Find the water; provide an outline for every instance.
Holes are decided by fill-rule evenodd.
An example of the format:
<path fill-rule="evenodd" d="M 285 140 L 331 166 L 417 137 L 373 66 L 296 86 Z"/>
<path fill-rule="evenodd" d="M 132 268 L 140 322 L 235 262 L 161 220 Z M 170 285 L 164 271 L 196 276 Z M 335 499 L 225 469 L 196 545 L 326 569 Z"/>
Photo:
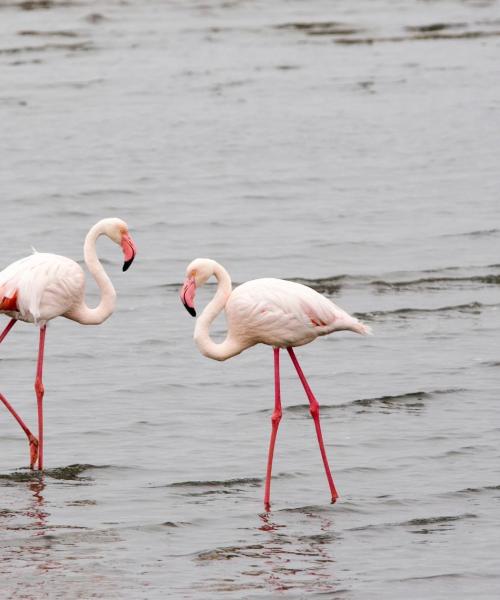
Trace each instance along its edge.
<path fill-rule="evenodd" d="M 498 596 L 499 420 L 499 295 L 500 275 L 498 207 L 500 2 L 346 1 L 208 2 L 1 2 L 0 6 L 2 266 L 28 253 L 31 246 L 80 259 L 85 232 L 98 218 L 117 215 L 128 222 L 140 253 L 128 273 L 121 274 L 119 249 L 103 240 L 98 249 L 120 295 L 116 314 L 100 327 L 83 327 L 61 319 L 49 324 L 46 355 L 46 476 L 39 480 L 26 472 L 27 443 L 8 413 L 0 413 L 0 568 L 3 598 L 282 598 L 493 598 Z M 277 442 L 271 513 L 262 512 L 263 482 L 273 400 L 272 350 L 261 345 L 223 364 L 207 360 L 197 353 L 191 338 L 194 323 L 176 297 L 187 263 L 196 256 L 210 256 L 225 265 L 236 282 L 265 275 L 304 280 L 374 327 L 373 339 L 342 332 L 296 351 L 320 403 L 325 438 L 341 500 L 332 507 L 303 391 L 287 358 L 282 362 L 284 414 Z M 35 421 L 34 377 L 37 336 L 34 327 L 19 323 L 0 347 L 1 390 L 32 425 Z M 201 307 L 215 291 L 210 286 L 197 296 Z M 89 302 L 96 302 L 96 287 L 89 281 Z M 214 334 L 224 335 L 221 319 Z"/>

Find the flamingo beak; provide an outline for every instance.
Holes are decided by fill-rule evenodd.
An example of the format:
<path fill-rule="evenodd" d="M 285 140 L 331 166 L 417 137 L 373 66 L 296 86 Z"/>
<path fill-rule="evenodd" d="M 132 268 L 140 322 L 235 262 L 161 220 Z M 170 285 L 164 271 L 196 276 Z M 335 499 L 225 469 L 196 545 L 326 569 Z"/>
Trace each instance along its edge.
<path fill-rule="evenodd" d="M 124 256 L 124 262 L 122 271 L 125 271 L 129 268 L 133 261 L 135 257 L 137 251 L 136 246 L 134 242 L 128 233 L 123 233 L 121 240 L 121 245 Z"/>
<path fill-rule="evenodd" d="M 186 279 L 180 292 L 180 296 L 181 300 L 189 314 L 194 317 L 196 316 L 196 312 L 194 306 L 194 300 L 196 292 L 196 285 L 195 278 L 192 276 Z"/>

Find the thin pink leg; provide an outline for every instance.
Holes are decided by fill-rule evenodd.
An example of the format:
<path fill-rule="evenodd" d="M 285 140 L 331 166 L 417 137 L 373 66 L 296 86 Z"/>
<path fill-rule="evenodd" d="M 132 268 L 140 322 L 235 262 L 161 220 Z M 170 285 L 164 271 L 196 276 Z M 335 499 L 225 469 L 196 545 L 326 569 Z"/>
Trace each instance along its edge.
<path fill-rule="evenodd" d="M 12 318 L 7 325 L 0 335 L 0 344 L 12 328 L 16 323 L 17 321 L 17 319 Z"/>
<path fill-rule="evenodd" d="M 274 348 L 274 373 L 275 395 L 275 407 L 271 418 L 272 428 L 271 437 L 269 446 L 267 467 L 264 502 L 266 512 L 270 510 L 270 490 L 272 465 L 276 438 L 280 421 L 282 416 L 282 412 L 280 392 L 279 354 L 279 348 Z"/>
<path fill-rule="evenodd" d="M 338 494 L 334 484 L 324 446 L 320 423 L 319 409 L 319 405 L 305 377 L 296 357 L 292 347 L 288 347 L 287 350 L 299 376 L 302 383 L 310 404 L 310 412 L 314 422 L 323 463 L 331 492 L 331 500 L 334 504 L 338 498 Z"/>
<path fill-rule="evenodd" d="M 40 329 L 39 347 L 35 385 L 34 385 L 37 398 L 38 420 L 38 438 L 39 442 L 38 455 L 38 469 L 43 471 L 43 404 L 44 388 L 42 380 L 43 370 L 44 347 L 45 343 L 46 325 L 43 325 Z"/>
<path fill-rule="evenodd" d="M 21 418 L 4 396 L 0 392 L 0 400 L 6 407 L 21 427 L 27 436 L 30 448 L 30 468 L 33 468 L 38 456 L 38 442 Z M 0 335 L 0 344 L 15 324 L 17 320 L 12 318 L 11 320 Z"/>

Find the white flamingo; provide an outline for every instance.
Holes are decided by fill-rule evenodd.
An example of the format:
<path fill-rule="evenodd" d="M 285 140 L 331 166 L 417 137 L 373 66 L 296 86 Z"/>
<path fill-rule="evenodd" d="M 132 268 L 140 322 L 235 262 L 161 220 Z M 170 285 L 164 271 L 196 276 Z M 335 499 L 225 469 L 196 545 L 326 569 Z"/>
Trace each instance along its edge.
<path fill-rule="evenodd" d="M 84 242 L 84 258 L 88 269 L 100 288 L 101 298 L 97 307 L 89 308 L 85 302 L 85 276 L 81 267 L 74 261 L 66 257 L 53 254 L 37 252 L 13 263 L 0 272 L 0 313 L 12 317 L 0 336 L 0 344 L 18 320 L 35 324 L 40 328 L 38 357 L 35 384 L 38 414 L 38 440 L 31 432 L 6 398 L 0 393 L 0 399 L 26 433 L 30 447 L 30 467 L 33 468 L 38 457 L 38 469 L 43 470 L 43 404 L 44 388 L 42 379 L 45 338 L 47 322 L 56 317 L 62 316 L 82 324 L 99 324 L 106 320 L 114 311 L 116 300 L 116 293 L 112 284 L 97 256 L 95 248 L 97 237 L 105 235 L 121 246 L 124 256 L 123 271 L 126 271 L 134 259 L 136 252 L 136 246 L 129 234 L 127 224 L 121 220 L 114 217 L 98 221 L 89 231 Z"/>
<path fill-rule="evenodd" d="M 279 361 L 279 349 L 286 348 L 304 388 L 310 404 L 310 412 L 314 422 L 320 450 L 330 489 L 332 504 L 338 497 L 325 451 L 320 424 L 319 406 L 296 358 L 293 347 L 306 344 L 321 336 L 337 331 L 348 330 L 365 335 L 371 333 L 370 328 L 309 287 L 290 281 L 268 278 L 249 281 L 232 290 L 231 280 L 227 271 L 214 260 L 197 258 L 187 266 L 185 282 L 180 292 L 181 300 L 190 314 L 196 316 L 194 301 L 196 289 L 204 285 L 210 277 L 215 276 L 218 284 L 215 296 L 197 319 L 194 334 L 195 341 L 201 353 L 210 358 L 222 361 L 234 356 L 255 344 L 262 343 L 272 346 L 274 350 L 275 407 L 271 418 L 272 428 L 268 457 L 264 502 L 267 511 L 270 506 L 270 483 L 275 442 L 282 413 L 280 390 Z M 212 342 L 209 332 L 211 323 L 224 308 L 226 316 L 228 331 L 225 341 L 219 343 Z"/>

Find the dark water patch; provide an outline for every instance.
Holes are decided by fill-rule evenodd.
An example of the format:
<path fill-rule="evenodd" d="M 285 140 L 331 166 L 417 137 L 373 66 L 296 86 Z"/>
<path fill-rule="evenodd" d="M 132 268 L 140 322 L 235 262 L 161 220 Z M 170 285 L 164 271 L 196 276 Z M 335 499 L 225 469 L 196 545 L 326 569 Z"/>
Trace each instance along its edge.
<path fill-rule="evenodd" d="M 333 532 L 326 532 L 322 533 L 309 535 L 302 535 L 297 538 L 300 542 L 304 542 L 312 545 L 316 545 L 329 544 L 341 538 L 339 535 Z"/>
<path fill-rule="evenodd" d="M 89 13 L 91 14 L 85 16 L 84 19 L 87 23 L 94 24 L 94 25 L 99 24 L 107 20 L 107 17 L 99 13 Z"/>
<path fill-rule="evenodd" d="M 448 40 L 462 40 L 487 38 L 500 36 L 500 31 L 472 31 L 452 33 L 441 32 L 437 31 L 417 34 L 408 36 L 406 35 L 382 37 L 350 38 L 343 38 L 335 39 L 334 42 L 338 44 L 349 45 L 370 45 L 380 43 L 397 43 L 417 41 L 439 40 L 443 41 Z"/>
<path fill-rule="evenodd" d="M 48 477 L 52 479 L 67 481 L 87 481 L 92 479 L 89 477 L 81 477 L 81 474 L 87 470 L 94 469 L 107 468 L 107 465 L 99 466 L 88 464 L 72 464 L 67 466 L 44 470 L 43 472 L 27 469 L 5 474 L 0 474 L 0 479 L 15 482 L 38 482 L 42 481 L 44 477 Z"/>
<path fill-rule="evenodd" d="M 59 37 L 72 38 L 79 37 L 77 33 L 73 31 L 62 30 L 56 31 L 50 31 L 28 30 L 22 30 L 17 32 L 19 36 L 34 36 Z"/>
<path fill-rule="evenodd" d="M 26 11 L 41 10 L 45 10 L 55 8 L 68 7 L 72 7 L 77 5 L 78 3 L 73 0 L 23 0 L 18 3 L 15 2 L 10 4 L 10 6 L 14 6 Z"/>
<path fill-rule="evenodd" d="M 20 471 L 6 474 L 0 474 L 0 480 L 4 480 L 12 482 L 40 482 L 44 476 L 38 471 Z"/>
<path fill-rule="evenodd" d="M 358 406 L 369 407 L 381 404 L 391 406 L 401 403 L 412 402 L 416 400 L 421 401 L 428 400 L 434 396 L 459 393 L 466 391 L 464 388 L 449 388 L 445 389 L 438 389 L 430 391 L 425 391 L 409 392 L 397 395 L 389 395 L 365 399 L 359 399 L 354 401 L 347 405 L 341 405 L 344 406 Z"/>
<path fill-rule="evenodd" d="M 93 50 L 94 46 L 91 42 L 85 41 L 86 42 L 64 43 L 50 43 L 41 45 L 6 48 L 0 48 L 0 55 L 12 55 L 24 53 L 36 53 L 62 50 L 63 51 L 77 52 Z"/>
<path fill-rule="evenodd" d="M 474 454 L 481 450 L 495 450 L 495 447 L 489 445 L 483 444 L 473 445 L 463 446 L 459 448 L 455 449 L 448 450 L 437 454 L 428 455 L 428 458 L 437 459 L 455 457 L 457 457 L 469 454 Z"/>
<path fill-rule="evenodd" d="M 357 281 L 364 279 L 363 277 L 351 277 L 345 274 L 335 276 L 315 279 L 301 278 L 290 278 L 287 280 L 294 282 L 310 287 L 320 293 L 328 293 L 330 294 L 337 293 L 348 280 Z"/>
<path fill-rule="evenodd" d="M 481 363 L 484 366 L 497 368 L 500 367 L 500 361 L 486 361 Z"/>
<path fill-rule="evenodd" d="M 212 496 L 229 495 L 235 494 L 243 491 L 243 489 L 235 487 L 231 487 L 230 489 L 213 489 L 202 491 L 197 492 L 193 491 L 187 492 L 183 495 L 194 498 L 200 497 L 207 498 Z"/>
<path fill-rule="evenodd" d="M 473 487 L 465 488 L 452 492 L 448 492 L 443 495 L 461 495 L 476 494 L 480 494 L 485 492 L 489 492 L 494 491 L 492 492 L 500 491 L 500 484 L 496 485 L 492 485 L 477 487 Z"/>
<path fill-rule="evenodd" d="M 369 409 L 374 409 L 380 412 L 386 413 L 403 410 L 418 413 L 425 407 L 425 401 L 432 397 L 432 393 L 426 392 L 415 392 L 393 396 L 384 396 L 375 398 L 361 399 L 352 402 L 350 406 L 359 407 L 363 407 L 360 413 L 365 412 Z"/>
<path fill-rule="evenodd" d="M 380 396 L 371 398 L 359 399 L 347 403 L 339 404 L 320 404 L 320 413 L 348 409 L 352 407 L 377 408 L 381 406 L 394 409 L 403 408 L 422 408 L 424 405 L 424 401 L 429 401 L 433 396 L 460 393 L 467 391 L 463 388 L 448 388 L 428 391 L 423 391 L 409 392 L 401 394 Z M 282 408 L 284 413 L 301 414 L 309 413 L 309 404 L 299 404 Z M 261 409 L 255 412 L 260 412 L 269 412 L 269 409 Z"/>
<path fill-rule="evenodd" d="M 456 579 L 463 578 L 465 574 L 463 573 L 452 572 L 448 573 L 443 573 L 431 575 L 410 577 L 395 580 L 401 582 L 420 581 L 430 580 L 447 579 Z"/>
<path fill-rule="evenodd" d="M 349 531 L 358 531 L 383 530 L 396 527 L 400 527 L 408 529 L 409 533 L 431 533 L 439 530 L 450 529 L 453 523 L 464 520 L 477 518 L 477 515 L 472 513 L 464 513 L 459 515 L 445 516 L 437 516 L 411 519 L 406 521 L 396 522 L 389 522 L 374 524 L 369 524 L 350 528 Z M 421 528 L 416 530 L 413 528 Z"/>
<path fill-rule="evenodd" d="M 375 280 L 370 283 L 374 286 L 381 288 L 389 288 L 395 290 L 406 290 L 416 288 L 420 290 L 437 289 L 442 289 L 448 286 L 446 284 L 477 283 L 488 285 L 500 285 L 500 275 L 494 274 L 490 275 L 482 275 L 455 277 L 426 277 L 412 280 L 402 281 L 393 281 Z"/>
<path fill-rule="evenodd" d="M 94 500 L 84 499 L 80 499 L 82 500 L 77 500 L 69 502 L 66 503 L 67 506 L 73 506 L 77 507 L 82 506 L 96 506 L 97 502 Z"/>
<path fill-rule="evenodd" d="M 275 69 L 279 71 L 286 71 L 295 70 L 299 70 L 301 67 L 297 65 L 282 64 L 280 65 L 276 65 Z"/>
<path fill-rule="evenodd" d="M 350 35 L 360 33 L 364 30 L 338 22 L 332 21 L 317 21 L 313 22 L 295 22 L 280 24 L 273 27 L 278 30 L 298 31 L 311 36 L 321 36 Z"/>
<path fill-rule="evenodd" d="M 472 302 L 465 304 L 459 305 L 443 306 L 435 308 L 413 308 L 407 307 L 398 309 L 366 312 L 356 312 L 352 315 L 359 319 L 370 320 L 387 317 L 396 317 L 402 319 L 410 318 L 417 315 L 456 313 L 480 314 L 485 307 L 494 307 L 498 304 L 485 304 L 478 302 Z"/>
<path fill-rule="evenodd" d="M 496 228 L 491 228 L 493 229 L 488 229 L 476 230 L 468 232 L 456 233 L 447 234 L 443 234 L 443 237 L 487 237 L 496 235 L 500 234 L 500 229 Z M 496 264 L 492 266 L 497 266 Z"/>
<path fill-rule="evenodd" d="M 330 513 L 340 506 L 339 502 L 335 503 L 337 504 L 326 503 L 323 505 L 307 505 L 289 508 L 284 508 L 273 512 L 284 513 L 291 513 L 293 514 L 298 513 L 303 514 L 308 516 L 325 513 Z"/>
<path fill-rule="evenodd" d="M 198 553 L 195 558 L 199 561 L 206 561 L 227 560 L 244 557 L 255 558 L 261 558 L 262 552 L 266 548 L 261 544 L 248 544 L 250 545 L 238 546 L 231 546 L 221 547 L 201 552 Z"/>
<path fill-rule="evenodd" d="M 178 488 L 208 487 L 216 487 L 229 488 L 241 485 L 255 487 L 259 487 L 262 482 L 262 478 L 233 478 L 235 479 L 223 480 L 216 480 L 194 481 L 176 482 L 169 484 L 163 487 Z"/>
<path fill-rule="evenodd" d="M 44 475 L 58 480 L 71 481 L 90 480 L 90 477 L 81 477 L 82 473 L 90 469 L 97 469 L 108 468 L 108 465 L 104 465 L 98 466 L 90 464 L 80 464 L 76 463 L 67 466 L 45 470 Z"/>
<path fill-rule="evenodd" d="M 405 28 L 407 31 L 414 32 L 423 33 L 441 31 L 451 29 L 462 28 L 467 27 L 467 23 L 435 23 L 424 25 L 412 26 L 408 26 Z"/>
<path fill-rule="evenodd" d="M 477 514 L 467 513 L 462 513 L 464 514 L 449 516 L 443 516 L 420 518 L 411 519 L 411 520 L 399 523 L 398 525 L 411 527 L 416 526 L 439 525 L 447 523 L 459 521 L 465 519 L 477 518 Z"/>

